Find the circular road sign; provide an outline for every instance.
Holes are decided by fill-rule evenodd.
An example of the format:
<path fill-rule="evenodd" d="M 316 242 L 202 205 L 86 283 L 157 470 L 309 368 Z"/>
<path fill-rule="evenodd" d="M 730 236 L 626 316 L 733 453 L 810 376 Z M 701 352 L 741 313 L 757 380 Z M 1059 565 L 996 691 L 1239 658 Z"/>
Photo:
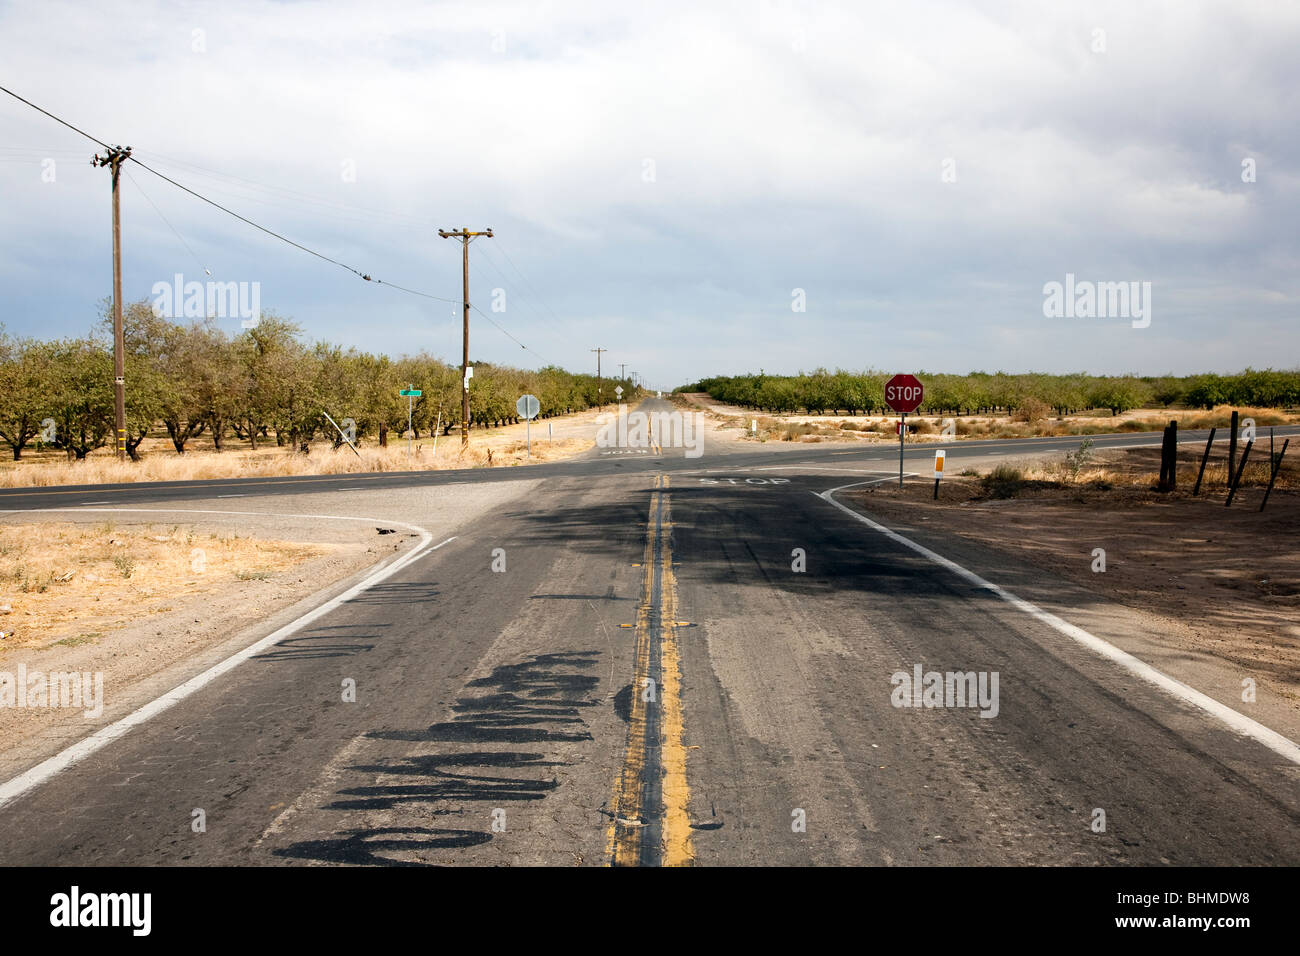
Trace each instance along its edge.
<path fill-rule="evenodd" d="M 516 403 L 516 407 L 519 417 L 525 420 L 530 420 L 536 417 L 539 412 L 540 406 L 538 398 L 531 394 L 525 394 L 518 399 Z"/>
<path fill-rule="evenodd" d="M 923 394 L 923 387 L 921 383 L 915 376 L 908 374 L 900 374 L 892 377 L 886 384 L 884 390 L 885 403 L 894 411 L 903 414 L 915 412 L 922 402 Z"/>

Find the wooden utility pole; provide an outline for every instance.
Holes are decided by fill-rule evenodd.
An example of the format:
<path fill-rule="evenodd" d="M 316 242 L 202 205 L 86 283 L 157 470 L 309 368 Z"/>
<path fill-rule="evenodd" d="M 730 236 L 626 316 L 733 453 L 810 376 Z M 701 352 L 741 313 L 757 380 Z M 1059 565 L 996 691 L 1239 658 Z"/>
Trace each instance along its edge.
<path fill-rule="evenodd" d="M 468 445 L 469 411 L 469 381 L 468 377 L 469 361 L 469 314 L 470 316 L 468 246 L 473 238 L 484 236 L 492 239 L 493 233 L 490 227 L 482 232 L 470 232 L 467 226 L 458 231 L 438 230 L 438 235 L 443 238 L 457 238 L 462 241 L 463 251 L 463 351 L 462 374 L 462 449 Z"/>
<path fill-rule="evenodd" d="M 625 371 L 626 365 L 625 363 L 620 363 L 620 381 L 626 380 L 626 375 Z"/>
<path fill-rule="evenodd" d="M 114 360 L 114 382 L 116 453 L 119 460 L 126 460 L 125 380 L 124 367 L 124 331 L 122 313 L 121 270 L 120 192 L 119 188 L 121 165 L 130 156 L 131 147 L 112 147 L 102 156 L 95 155 L 90 162 L 94 167 L 110 166 L 112 187 L 113 298 Z"/>
<path fill-rule="evenodd" d="M 598 407 L 603 408 L 603 402 L 601 382 L 601 368 L 600 361 L 601 353 L 609 350 L 602 348 L 597 348 L 589 350 L 597 354 L 598 368 L 597 367 L 598 389 L 597 395 L 598 403 Z"/>

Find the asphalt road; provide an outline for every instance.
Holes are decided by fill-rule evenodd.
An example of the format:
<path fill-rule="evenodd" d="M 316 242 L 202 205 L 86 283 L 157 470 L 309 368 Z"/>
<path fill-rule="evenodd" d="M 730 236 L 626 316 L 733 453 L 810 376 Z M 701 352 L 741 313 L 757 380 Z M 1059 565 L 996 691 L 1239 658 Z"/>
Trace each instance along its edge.
<path fill-rule="evenodd" d="M 479 469 L 228 479 L 195 481 L 0 489 L 0 511 L 106 504 L 124 506 L 166 501 L 204 501 L 222 497 L 256 497 L 435 487 L 444 484 L 512 481 L 520 478 L 515 468 Z M 797 461 L 806 465 L 864 466 L 897 471 L 899 456 L 897 446 L 878 444 L 856 449 L 781 442 L 759 445 L 708 442 L 701 457 L 687 457 L 682 449 L 665 449 L 663 455 L 640 450 L 593 450 L 585 456 L 566 461 L 527 466 L 528 476 L 597 478 L 629 473 L 695 471 L 733 463 L 741 455 L 747 468 L 775 466 Z M 915 442 L 904 446 L 904 468 L 922 467 L 932 460 L 936 447 L 947 448 L 949 463 L 991 457 L 1010 458 L 1077 449 L 1082 439 L 1073 436 L 1056 438 L 961 440 L 948 444 Z M 1121 447 L 1159 447 L 1163 438 L 1159 432 L 1091 436 L 1096 450 Z M 1180 444 L 1205 444 L 1209 430 L 1180 431 Z M 1300 436 L 1300 427 L 1290 426 L 1272 429 L 1278 438 Z M 671 411 L 670 403 L 651 399 L 641 409 Z"/>
<path fill-rule="evenodd" d="M 42 771 L 0 806 L 0 864 L 619 864 L 1158 864 L 1294 865 L 1300 862 L 1300 766 L 1286 752 L 1141 677 L 980 583 L 975 574 L 1024 594 L 1070 623 L 1108 621 L 1102 639 L 1119 641 L 1130 622 L 1091 594 L 969 545 L 907 533 L 968 571 L 965 577 L 840 509 L 820 494 L 834 487 L 888 477 L 898 462 L 882 449 L 735 450 L 706 446 L 704 456 L 601 456 L 526 470 L 545 482 L 325 614 L 52 773 Z M 0 504 L 18 510 L 102 501 L 236 507 L 215 497 L 238 484 L 242 509 L 274 495 L 277 511 L 319 504 L 339 492 L 400 511 L 403 489 L 464 481 L 508 481 L 525 475 L 515 469 L 414 475 L 354 476 L 20 493 Z M 922 672 L 973 672 L 989 693 L 935 707 L 900 691 L 897 676 L 920 666 Z M 961 442 L 950 457 L 1022 454 L 1043 442 Z M 1159 443 L 1159 434 L 1098 439 L 1097 445 Z"/>

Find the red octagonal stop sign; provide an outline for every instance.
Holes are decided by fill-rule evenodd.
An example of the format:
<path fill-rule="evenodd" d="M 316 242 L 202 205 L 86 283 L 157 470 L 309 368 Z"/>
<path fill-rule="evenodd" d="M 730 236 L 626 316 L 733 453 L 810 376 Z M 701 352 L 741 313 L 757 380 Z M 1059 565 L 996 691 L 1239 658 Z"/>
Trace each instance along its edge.
<path fill-rule="evenodd" d="M 884 392 L 885 403 L 894 411 L 903 414 L 915 412 L 922 402 L 923 394 L 923 387 L 921 383 L 915 376 L 908 374 L 894 375 L 885 385 Z"/>

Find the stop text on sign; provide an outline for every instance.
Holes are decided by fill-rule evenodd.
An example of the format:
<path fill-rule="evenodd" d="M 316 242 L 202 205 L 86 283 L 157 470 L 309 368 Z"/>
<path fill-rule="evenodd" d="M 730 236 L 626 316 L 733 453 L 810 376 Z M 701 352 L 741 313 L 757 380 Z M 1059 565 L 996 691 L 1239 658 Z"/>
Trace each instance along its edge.
<path fill-rule="evenodd" d="M 885 385 L 884 394 L 886 403 L 892 410 L 904 414 L 914 412 L 922 402 L 923 396 L 923 387 L 920 381 L 910 374 L 894 375 Z"/>

